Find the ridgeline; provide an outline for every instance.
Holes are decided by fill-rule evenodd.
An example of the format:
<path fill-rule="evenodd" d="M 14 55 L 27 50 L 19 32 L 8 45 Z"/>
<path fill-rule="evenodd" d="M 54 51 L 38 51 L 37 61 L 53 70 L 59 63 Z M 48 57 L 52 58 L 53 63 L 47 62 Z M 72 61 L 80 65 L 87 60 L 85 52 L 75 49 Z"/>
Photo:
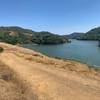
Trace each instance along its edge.
<path fill-rule="evenodd" d="M 84 40 L 99 40 L 100 42 L 100 27 L 98 27 L 93 29 L 92 29 L 89 31 L 85 33 L 82 33 L 76 32 L 65 36 L 68 37 L 69 39 L 73 39 Z"/>
<path fill-rule="evenodd" d="M 12 44 L 26 44 L 30 43 L 39 44 L 61 44 L 69 41 L 67 40 L 69 39 L 67 39 L 62 36 L 58 35 L 48 32 L 44 31 L 40 32 L 36 32 L 29 29 L 25 29 L 20 27 L 0 27 L 0 41 Z"/>

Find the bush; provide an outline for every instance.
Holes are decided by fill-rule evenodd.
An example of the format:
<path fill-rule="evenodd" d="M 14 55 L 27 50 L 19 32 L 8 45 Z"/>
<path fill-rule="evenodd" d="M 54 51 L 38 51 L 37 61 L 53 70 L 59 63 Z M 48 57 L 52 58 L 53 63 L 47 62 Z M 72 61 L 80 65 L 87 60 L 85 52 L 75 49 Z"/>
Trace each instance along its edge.
<path fill-rule="evenodd" d="M 0 48 L 0 53 L 3 52 L 4 49 L 1 47 Z"/>

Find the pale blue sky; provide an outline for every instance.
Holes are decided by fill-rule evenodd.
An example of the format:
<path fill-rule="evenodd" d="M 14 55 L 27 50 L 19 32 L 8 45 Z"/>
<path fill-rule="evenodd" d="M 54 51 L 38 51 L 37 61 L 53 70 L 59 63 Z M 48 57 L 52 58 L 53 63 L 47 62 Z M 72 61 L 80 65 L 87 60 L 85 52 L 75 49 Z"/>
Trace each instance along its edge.
<path fill-rule="evenodd" d="M 75 32 L 85 32 L 94 27 L 100 26 L 100 0 L 0 0 L 0 26 L 20 26 L 25 28 L 29 28 L 35 31 L 48 31 L 60 34 L 65 34 Z"/>

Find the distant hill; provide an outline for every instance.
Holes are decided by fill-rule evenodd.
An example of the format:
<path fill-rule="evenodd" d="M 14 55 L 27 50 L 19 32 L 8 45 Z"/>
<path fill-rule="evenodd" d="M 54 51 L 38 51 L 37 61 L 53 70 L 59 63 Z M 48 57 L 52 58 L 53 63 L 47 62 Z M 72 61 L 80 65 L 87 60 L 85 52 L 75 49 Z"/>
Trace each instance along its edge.
<path fill-rule="evenodd" d="M 13 27 L 0 27 L 0 41 L 7 42 L 5 43 L 18 44 L 24 44 L 28 43 L 43 44 L 59 44 L 64 43 L 68 41 L 68 39 L 67 39 L 62 36 L 58 35 L 48 32 L 43 31 L 41 32 L 36 32 L 29 29 L 25 29 L 20 27 L 16 27 L 17 26 Z"/>
<path fill-rule="evenodd" d="M 81 33 L 75 32 L 73 33 L 65 36 L 69 39 L 77 39 L 83 36 L 84 34 L 85 33 Z"/>
<path fill-rule="evenodd" d="M 86 40 L 99 40 L 100 42 L 100 27 L 99 27 L 92 29 L 89 31 L 85 33 L 81 33 L 77 32 L 67 35 L 64 35 L 69 39 L 73 39 Z"/>
<path fill-rule="evenodd" d="M 84 36 L 82 37 L 80 37 L 80 39 L 85 40 L 100 40 L 100 27 L 96 27 L 98 28 L 91 29 L 90 31 L 86 32 Z"/>

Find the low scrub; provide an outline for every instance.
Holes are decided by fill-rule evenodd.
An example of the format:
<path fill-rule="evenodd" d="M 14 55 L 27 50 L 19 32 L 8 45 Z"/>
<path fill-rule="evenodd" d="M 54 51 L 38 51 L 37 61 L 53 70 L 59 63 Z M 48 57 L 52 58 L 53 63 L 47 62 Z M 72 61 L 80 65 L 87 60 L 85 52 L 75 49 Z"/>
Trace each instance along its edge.
<path fill-rule="evenodd" d="M 1 46 L 0 49 L 0 53 L 4 51 L 4 50 Z"/>

